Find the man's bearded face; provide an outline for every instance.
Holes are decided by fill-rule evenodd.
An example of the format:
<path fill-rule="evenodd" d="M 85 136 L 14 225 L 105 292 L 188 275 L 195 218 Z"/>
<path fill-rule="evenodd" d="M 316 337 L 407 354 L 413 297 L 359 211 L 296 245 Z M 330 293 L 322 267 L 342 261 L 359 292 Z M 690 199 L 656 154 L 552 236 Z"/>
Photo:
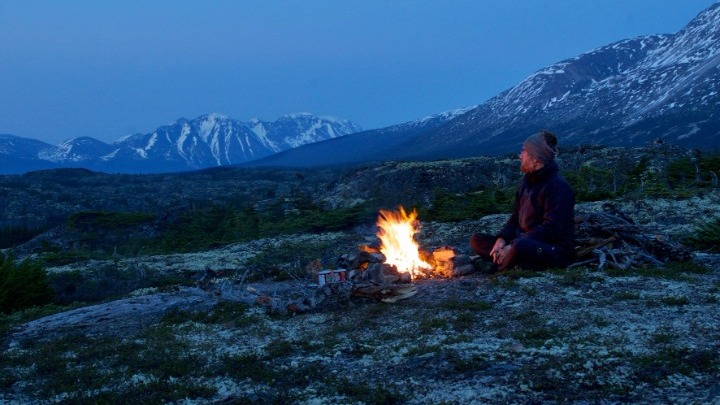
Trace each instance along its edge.
<path fill-rule="evenodd" d="M 524 148 L 519 156 L 521 164 L 520 167 L 521 172 L 524 174 L 530 173 L 538 169 L 539 162 L 534 158 L 528 154 Z"/>

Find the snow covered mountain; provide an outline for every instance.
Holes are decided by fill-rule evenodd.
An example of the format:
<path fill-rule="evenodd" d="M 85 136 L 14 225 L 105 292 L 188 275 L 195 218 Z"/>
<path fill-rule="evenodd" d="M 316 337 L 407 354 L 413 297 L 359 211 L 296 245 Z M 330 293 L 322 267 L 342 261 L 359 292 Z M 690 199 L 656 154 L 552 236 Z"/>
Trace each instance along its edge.
<path fill-rule="evenodd" d="M 258 160 L 250 161 L 245 165 L 252 166 L 290 166 L 299 167 L 333 165 L 343 165 L 391 160 L 396 159 L 412 158 L 412 150 L 406 149 L 412 145 L 423 142 L 423 137 L 432 132 L 441 128 L 456 118 L 470 111 L 473 107 L 445 112 L 417 120 L 385 128 L 355 133 L 344 137 L 319 142 L 284 151 Z"/>
<path fill-rule="evenodd" d="M 54 147 L 52 145 L 39 141 L 7 134 L 0 134 L 0 174 L 20 174 L 28 171 L 46 169 L 56 167 L 55 163 L 44 160 L 38 158 L 38 155 Z"/>
<path fill-rule="evenodd" d="M 422 121 L 352 135 L 332 142 L 335 153 L 322 159 L 330 142 L 321 142 L 262 159 L 253 164 L 284 165 L 299 165 L 398 159 L 431 159 L 516 153 L 527 136 L 541 129 L 556 131 L 562 145 L 579 144 L 601 144 L 615 146 L 640 146 L 659 138 L 686 147 L 712 149 L 720 146 L 720 15 L 720 3 L 716 3 L 695 17 L 683 30 L 671 35 L 650 35 L 617 42 L 552 65 L 535 73 L 514 87 L 503 92 L 484 103 L 439 125 L 422 127 Z M 374 140 L 393 140 L 384 145 Z"/>
<path fill-rule="evenodd" d="M 360 131 L 360 127 L 346 120 L 329 117 L 321 117 L 305 113 L 284 116 L 273 122 L 266 122 L 256 119 L 246 122 L 240 122 L 219 114 L 204 115 L 192 120 L 181 119 L 147 134 L 136 134 L 124 137 L 110 144 L 86 137 L 70 139 L 56 146 L 33 140 L 7 135 L 0 136 L 0 173 L 20 173 L 40 168 L 63 167 L 81 167 L 98 171 L 122 173 L 148 173 L 186 171 L 224 165 L 233 165 L 264 157 L 287 149 Z"/>
<path fill-rule="evenodd" d="M 445 153 L 453 154 L 458 147 L 500 153 L 516 150 L 527 135 L 542 128 L 555 130 L 563 143 L 639 146 L 658 138 L 687 147 L 710 149 L 718 146 L 720 127 L 720 2 L 700 14 L 683 29 L 674 35 L 653 35 L 617 42 L 540 70 L 515 87 L 500 94 L 440 131 L 431 134 L 425 139 L 430 143 L 443 140 Z"/>
<path fill-rule="evenodd" d="M 561 146 L 576 144 L 599 144 L 611 146 L 640 146 L 659 138 L 681 146 L 709 150 L 720 146 L 720 1 L 702 12 L 684 28 L 675 34 L 651 35 L 619 41 L 541 69 L 520 83 L 480 105 L 381 129 L 362 132 L 348 121 L 302 114 L 283 117 L 274 122 L 239 122 L 217 114 L 204 115 L 193 120 L 182 119 L 148 134 L 131 135 L 108 145 L 90 138 L 75 138 L 56 147 L 45 144 L 21 142 L 22 138 L 0 135 L 0 173 L 19 172 L 38 168 L 73 166 L 108 172 L 143 173 L 181 171 L 233 164 L 288 166 L 312 166 L 392 160 L 419 160 L 516 153 L 527 136 L 541 129 L 553 130 L 559 137 Z"/>

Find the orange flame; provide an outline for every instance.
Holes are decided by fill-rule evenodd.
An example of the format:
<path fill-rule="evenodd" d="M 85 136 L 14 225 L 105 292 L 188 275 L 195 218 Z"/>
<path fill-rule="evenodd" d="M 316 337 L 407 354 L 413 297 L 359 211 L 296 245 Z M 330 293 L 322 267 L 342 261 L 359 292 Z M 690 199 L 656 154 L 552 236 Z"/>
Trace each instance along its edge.
<path fill-rule="evenodd" d="M 386 263 L 392 265 L 396 266 L 398 271 L 411 274 L 411 278 L 416 278 L 423 275 L 420 269 L 432 269 L 431 265 L 420 259 L 418 244 L 414 241 L 414 235 L 419 232 L 419 221 L 417 221 L 417 212 L 414 208 L 408 216 L 401 205 L 398 211 L 394 211 L 380 210 L 377 224 L 379 228 L 377 235 L 381 242 L 380 250 L 386 258 Z"/>

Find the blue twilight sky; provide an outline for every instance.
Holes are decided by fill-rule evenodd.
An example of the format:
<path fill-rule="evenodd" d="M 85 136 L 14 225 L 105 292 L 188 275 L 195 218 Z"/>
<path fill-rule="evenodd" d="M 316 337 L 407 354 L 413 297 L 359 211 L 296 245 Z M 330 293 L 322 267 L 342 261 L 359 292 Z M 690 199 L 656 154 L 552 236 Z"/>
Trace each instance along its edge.
<path fill-rule="evenodd" d="M 73 137 L 88 136 L 108 142 L 130 133 L 147 132 L 182 117 L 193 118 L 212 111 L 245 121 L 256 117 L 270 122 L 287 113 L 304 112 L 347 118 L 366 129 L 379 128 L 454 109 L 475 105 L 518 83 L 539 68 L 619 40 L 642 35 L 676 32 L 716 0 L 250 0 L 0 0 L 0 132 L 56 143 Z"/>

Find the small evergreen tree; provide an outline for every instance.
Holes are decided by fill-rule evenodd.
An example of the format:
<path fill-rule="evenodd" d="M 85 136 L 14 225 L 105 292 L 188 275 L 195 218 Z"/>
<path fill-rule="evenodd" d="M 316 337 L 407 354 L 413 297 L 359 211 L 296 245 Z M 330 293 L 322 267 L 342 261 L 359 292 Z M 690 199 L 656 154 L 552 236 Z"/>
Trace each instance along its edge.
<path fill-rule="evenodd" d="M 32 307 L 46 304 L 52 301 L 53 294 L 48 282 L 45 270 L 39 262 L 28 260 L 16 263 L 13 256 L 0 253 L 0 312 L 7 313 Z"/>
<path fill-rule="evenodd" d="M 709 252 L 718 252 L 720 249 L 720 217 L 716 217 L 695 227 L 693 231 L 685 238 L 685 244 L 693 248 Z"/>

